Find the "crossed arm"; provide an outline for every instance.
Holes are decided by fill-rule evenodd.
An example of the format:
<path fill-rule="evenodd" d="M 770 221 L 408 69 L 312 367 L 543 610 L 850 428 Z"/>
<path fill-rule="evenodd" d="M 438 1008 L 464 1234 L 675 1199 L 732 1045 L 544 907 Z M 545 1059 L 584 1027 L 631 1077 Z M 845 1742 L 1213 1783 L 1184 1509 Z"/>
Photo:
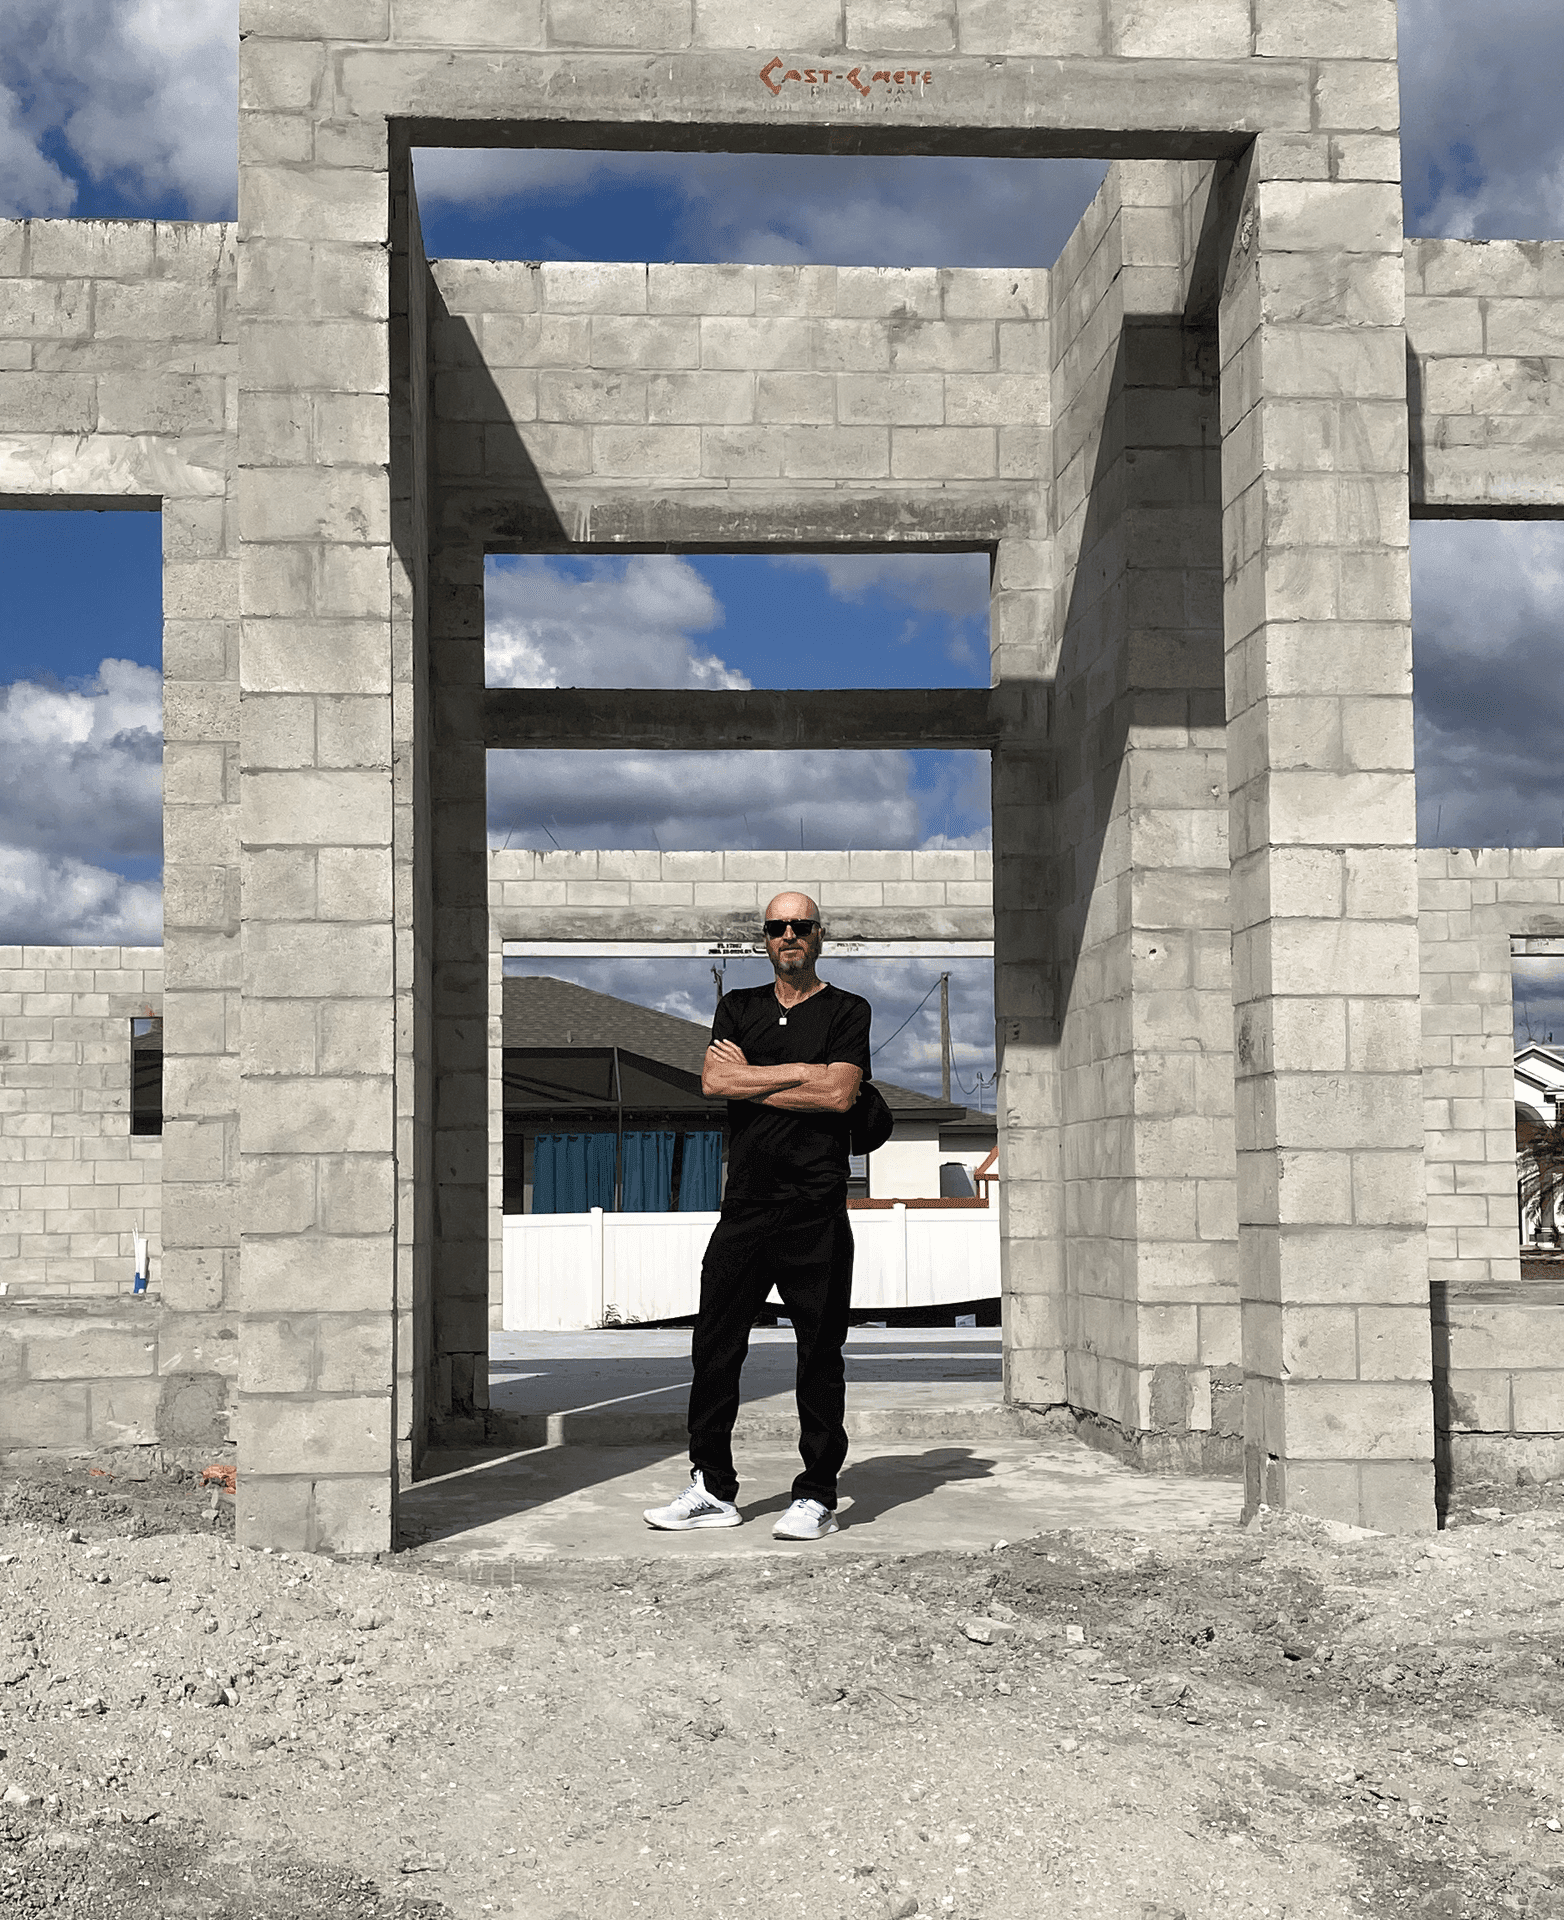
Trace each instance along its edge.
<path fill-rule="evenodd" d="M 854 1105 L 862 1078 L 862 1070 L 847 1063 L 789 1063 L 772 1067 L 751 1066 L 736 1043 L 725 1040 L 712 1042 L 705 1055 L 702 1074 L 702 1092 L 708 1096 L 752 1101 L 787 1111 L 847 1112 Z"/>

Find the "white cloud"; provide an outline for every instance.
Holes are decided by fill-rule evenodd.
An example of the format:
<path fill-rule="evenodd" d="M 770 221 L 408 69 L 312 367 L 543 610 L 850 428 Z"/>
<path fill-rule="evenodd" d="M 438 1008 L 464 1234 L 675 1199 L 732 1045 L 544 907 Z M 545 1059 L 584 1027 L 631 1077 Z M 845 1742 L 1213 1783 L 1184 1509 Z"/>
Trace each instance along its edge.
<path fill-rule="evenodd" d="M 589 194 L 605 190 L 637 189 L 670 204 L 657 220 L 673 219 L 668 258 L 763 263 L 989 266 L 1051 264 L 1101 183 L 1101 162 L 786 155 L 570 153 L 537 149 L 504 152 L 432 149 L 416 154 L 415 171 L 421 207 L 431 211 L 448 206 L 495 216 L 509 209 L 529 211 L 533 250 L 551 259 L 579 257 L 571 207 Z"/>
<path fill-rule="evenodd" d="M 1409 233 L 1456 237 L 1543 238 L 1564 236 L 1564 119 L 1559 110 L 1559 76 L 1564 70 L 1564 13 L 1554 0 L 1399 0 L 1405 192 Z"/>
<path fill-rule="evenodd" d="M 896 752 L 792 752 L 684 753 L 561 752 L 541 750 L 491 752 L 488 756 L 490 837 L 495 843 L 537 847 L 564 846 L 696 848 L 761 847 L 906 847 L 919 844 L 920 809 L 911 788 L 909 756 Z"/>
<path fill-rule="evenodd" d="M 69 688 L 19 680 L 0 690 L 0 845 L 35 851 L 53 859 L 156 856 L 161 847 L 161 680 L 157 670 L 130 661 L 105 659 L 94 681 Z"/>
<path fill-rule="evenodd" d="M 1559 778 L 1560 741 L 1564 739 L 1564 684 L 1558 669 L 1564 589 L 1564 529 L 1536 522 L 1418 522 L 1412 533 L 1419 838 L 1427 845 L 1564 845 L 1564 795 Z"/>
<path fill-rule="evenodd" d="M 11 119 L 0 111 L 0 197 L 16 215 L 69 212 L 75 193 L 42 151 L 49 134 L 61 135 L 91 180 L 112 184 L 134 203 L 152 205 L 175 197 L 192 218 L 232 218 L 236 203 L 237 8 L 233 0 L 8 0 L 0 68 Z"/>
<path fill-rule="evenodd" d="M 985 553 L 962 554 L 891 554 L 793 555 L 776 557 L 771 564 L 781 567 L 819 571 L 835 599 L 857 603 L 872 595 L 893 599 L 923 612 L 937 613 L 955 620 L 986 620 L 989 609 L 989 559 Z"/>
<path fill-rule="evenodd" d="M 588 686 L 744 688 L 750 681 L 690 638 L 723 624 L 723 607 L 697 570 L 676 556 L 648 555 L 567 565 L 533 557 L 490 559 L 485 575 L 487 679 L 490 685 L 523 687 Z"/>
<path fill-rule="evenodd" d="M 162 940 L 161 889 L 157 882 L 128 880 L 124 875 L 71 857 L 53 859 L 34 850 L 0 845 L 0 940 L 7 944 L 114 945 L 160 945 Z"/>
<path fill-rule="evenodd" d="M 21 101 L 0 76 L 0 218 L 37 217 L 68 214 L 77 192 L 72 182 L 40 150 L 35 137 L 27 126 Z"/>
<path fill-rule="evenodd" d="M 20 681 L 0 689 L 0 940 L 9 942 L 157 944 L 161 937 L 160 889 L 155 879 L 131 880 L 107 862 L 157 859 L 161 849 L 161 681 L 156 669 L 109 658 L 91 683 L 67 687 Z"/>

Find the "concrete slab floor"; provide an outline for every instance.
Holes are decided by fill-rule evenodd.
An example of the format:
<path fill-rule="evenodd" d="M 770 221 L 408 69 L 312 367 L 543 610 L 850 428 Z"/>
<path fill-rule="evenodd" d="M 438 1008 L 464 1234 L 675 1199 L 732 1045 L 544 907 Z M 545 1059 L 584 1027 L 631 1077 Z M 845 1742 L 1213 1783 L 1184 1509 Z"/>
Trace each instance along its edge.
<path fill-rule="evenodd" d="M 470 1566 L 583 1558 L 678 1559 L 808 1553 L 907 1554 L 940 1550 L 987 1551 L 997 1542 L 1071 1527 L 1153 1532 L 1236 1525 L 1243 1492 L 1238 1481 L 1145 1476 L 1067 1436 L 926 1444 L 872 1444 L 851 1453 L 840 1482 L 839 1533 L 806 1545 L 774 1541 L 770 1525 L 788 1503 L 798 1453 L 775 1446 L 739 1450 L 741 1527 L 688 1534 L 658 1533 L 643 1522 L 642 1508 L 666 1503 L 689 1479 L 686 1455 L 667 1446 L 551 1446 L 497 1456 L 453 1450 L 429 1456 L 426 1478 L 401 1496 L 403 1541 Z"/>
<path fill-rule="evenodd" d="M 674 1401 L 687 1395 L 691 1374 L 691 1329 L 636 1329 L 555 1333 L 494 1333 L 489 1337 L 491 1406 L 515 1414 L 551 1414 L 604 1409 L 654 1397 Z M 917 1389 L 908 1399 L 924 1399 L 929 1388 L 942 1395 L 952 1386 L 963 1389 L 951 1398 L 995 1397 L 1003 1374 L 999 1328 L 852 1328 L 844 1352 L 850 1405 L 889 1404 L 903 1389 Z M 741 1401 L 748 1404 L 772 1398 L 791 1399 L 796 1349 L 790 1328 L 755 1328 L 742 1378 Z"/>

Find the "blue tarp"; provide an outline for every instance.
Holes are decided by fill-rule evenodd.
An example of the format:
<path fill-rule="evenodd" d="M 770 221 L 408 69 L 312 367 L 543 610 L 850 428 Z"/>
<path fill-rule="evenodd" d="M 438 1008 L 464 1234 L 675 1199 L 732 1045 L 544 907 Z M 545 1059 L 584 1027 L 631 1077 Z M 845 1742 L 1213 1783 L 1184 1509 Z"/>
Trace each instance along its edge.
<path fill-rule="evenodd" d="M 720 1131 L 688 1132 L 685 1136 L 681 1175 L 679 1211 L 717 1211 L 721 1205 L 720 1192 L 722 1135 Z"/>
<path fill-rule="evenodd" d="M 586 1134 L 541 1134 L 535 1137 L 532 1213 L 584 1213 L 593 1207 L 614 1210 L 616 1137 L 611 1133 Z M 623 1137 L 622 1212 L 664 1212 L 670 1208 L 674 1131 L 629 1131 Z M 679 1211 L 717 1211 L 720 1206 L 722 1132 L 704 1131 L 685 1134 L 680 1187 Z"/>
<path fill-rule="evenodd" d="M 596 1206 L 611 1210 L 614 1204 L 616 1141 L 612 1133 L 587 1134 L 540 1134 L 535 1141 L 532 1207 L 534 1214 L 583 1213 Z"/>
<path fill-rule="evenodd" d="M 623 1138 L 622 1212 L 664 1212 L 670 1209 L 672 1165 L 675 1136 L 671 1130 L 627 1132 Z"/>

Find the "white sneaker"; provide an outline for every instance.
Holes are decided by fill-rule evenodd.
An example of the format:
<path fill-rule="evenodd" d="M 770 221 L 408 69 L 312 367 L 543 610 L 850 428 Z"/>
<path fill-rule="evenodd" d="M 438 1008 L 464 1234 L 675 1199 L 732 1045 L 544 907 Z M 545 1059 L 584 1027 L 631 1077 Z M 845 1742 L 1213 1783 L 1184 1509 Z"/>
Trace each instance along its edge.
<path fill-rule="evenodd" d="M 666 1507 L 644 1510 L 643 1517 L 650 1526 L 662 1530 L 692 1530 L 704 1528 L 733 1527 L 742 1524 L 742 1516 L 734 1503 L 720 1500 L 706 1490 L 702 1472 L 698 1470 L 693 1473 L 691 1484 Z"/>
<path fill-rule="evenodd" d="M 800 1540 L 818 1539 L 840 1530 L 833 1511 L 814 1499 L 800 1498 L 794 1500 L 787 1510 L 779 1517 L 773 1529 L 773 1537 Z"/>

